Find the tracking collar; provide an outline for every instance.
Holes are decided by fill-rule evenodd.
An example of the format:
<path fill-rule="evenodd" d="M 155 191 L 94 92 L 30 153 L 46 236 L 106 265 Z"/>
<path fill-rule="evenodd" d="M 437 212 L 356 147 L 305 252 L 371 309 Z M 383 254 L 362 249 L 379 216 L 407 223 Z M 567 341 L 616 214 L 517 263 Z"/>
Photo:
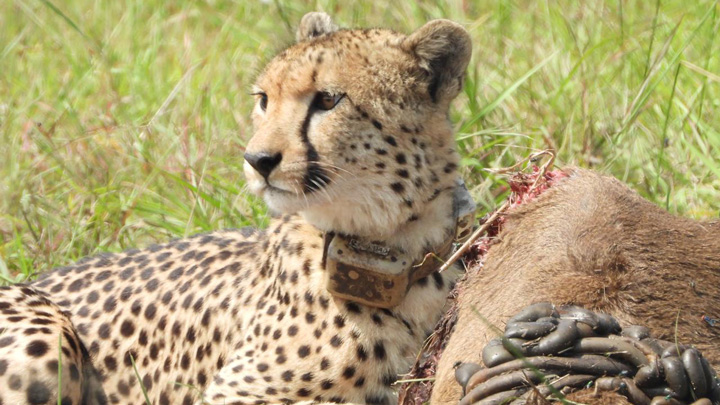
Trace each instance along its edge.
<path fill-rule="evenodd" d="M 417 261 L 400 249 L 388 246 L 380 242 L 370 242 L 353 237 L 329 232 L 324 235 L 323 261 L 325 269 L 326 288 L 334 296 L 366 305 L 381 308 L 391 308 L 401 303 L 410 287 L 417 281 L 435 272 L 454 252 L 455 244 L 464 242 L 471 235 L 476 207 L 462 180 L 458 180 L 453 195 L 453 216 L 455 220 L 454 229 L 450 230 L 446 238 L 440 245 L 429 248 L 427 253 Z"/>

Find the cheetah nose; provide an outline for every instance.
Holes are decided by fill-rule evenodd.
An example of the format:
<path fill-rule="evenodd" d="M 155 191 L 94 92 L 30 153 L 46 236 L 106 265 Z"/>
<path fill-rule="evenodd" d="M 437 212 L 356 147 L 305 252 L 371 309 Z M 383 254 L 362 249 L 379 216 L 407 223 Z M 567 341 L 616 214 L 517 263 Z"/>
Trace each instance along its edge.
<path fill-rule="evenodd" d="M 250 153 L 245 153 L 244 156 L 245 160 L 259 173 L 260 173 L 266 180 L 270 174 L 278 165 L 282 159 L 282 154 L 278 152 L 279 153 L 272 154 L 264 152 L 254 154 Z"/>

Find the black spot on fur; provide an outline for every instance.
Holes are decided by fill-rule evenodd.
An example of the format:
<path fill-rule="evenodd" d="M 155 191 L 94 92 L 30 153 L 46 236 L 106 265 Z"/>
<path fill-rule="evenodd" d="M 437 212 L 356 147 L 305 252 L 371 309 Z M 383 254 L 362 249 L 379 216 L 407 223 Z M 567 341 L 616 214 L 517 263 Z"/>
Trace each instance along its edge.
<path fill-rule="evenodd" d="M 45 342 L 40 340 L 36 340 L 27 345 L 26 352 L 27 354 L 33 357 L 40 357 L 44 355 L 48 352 L 49 348 L 48 344 Z"/>
<path fill-rule="evenodd" d="M 365 401 L 366 405 L 390 405 L 391 403 L 390 399 L 386 397 L 382 396 L 366 396 Z"/>
<path fill-rule="evenodd" d="M 348 379 L 352 378 L 355 375 L 356 371 L 355 367 L 353 366 L 349 366 L 345 368 L 342 374 L 343 378 Z"/>
<path fill-rule="evenodd" d="M 30 404 L 45 404 L 49 402 L 51 393 L 48 387 L 43 383 L 39 381 L 33 381 L 28 387 L 26 392 L 27 396 L 27 402 Z"/>
<path fill-rule="evenodd" d="M 433 272 L 432 275 L 434 282 L 437 288 L 438 289 L 442 289 L 444 285 L 444 282 L 441 274 L 437 272 Z"/>
<path fill-rule="evenodd" d="M 327 358 L 323 358 L 321 361 L 320 366 L 321 370 L 326 370 L 330 367 L 330 363 L 328 359 Z"/>
<path fill-rule="evenodd" d="M 362 361 L 366 361 L 368 358 L 368 354 L 366 350 L 363 345 L 359 345 L 356 350 L 356 352 L 358 360 Z"/>
<path fill-rule="evenodd" d="M 334 335 L 331 339 L 331 341 L 330 342 L 333 347 L 337 347 L 341 346 L 343 342 L 342 338 L 337 335 Z"/>
<path fill-rule="evenodd" d="M 10 345 L 15 342 L 15 337 L 13 336 L 7 336 L 0 338 L 0 348 L 6 347 Z"/>
<path fill-rule="evenodd" d="M 382 377 L 381 381 L 383 385 L 388 386 L 392 386 L 397 380 L 397 375 L 393 374 L 386 374 Z"/>
<path fill-rule="evenodd" d="M 362 311 L 360 307 L 357 303 L 351 302 L 346 302 L 346 309 L 350 312 L 357 314 L 360 314 Z"/>
<path fill-rule="evenodd" d="M 373 352 L 376 359 L 379 360 L 384 360 L 386 357 L 386 351 L 384 345 L 382 341 L 377 341 L 379 342 L 376 342 L 373 348 Z"/>

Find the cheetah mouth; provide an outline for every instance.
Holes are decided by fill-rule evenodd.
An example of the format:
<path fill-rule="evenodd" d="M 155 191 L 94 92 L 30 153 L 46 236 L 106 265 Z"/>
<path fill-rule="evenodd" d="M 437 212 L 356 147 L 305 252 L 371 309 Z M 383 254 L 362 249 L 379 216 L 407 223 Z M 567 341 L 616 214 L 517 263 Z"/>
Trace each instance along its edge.
<path fill-rule="evenodd" d="M 277 213 L 283 213 L 288 214 L 296 212 L 306 208 L 309 202 L 307 197 L 303 198 L 301 193 L 295 190 L 289 189 L 274 185 L 266 181 L 261 182 L 257 182 L 253 188 L 253 192 L 264 200 L 270 210 Z"/>
<path fill-rule="evenodd" d="M 279 214 L 291 214 L 303 211 L 321 205 L 326 205 L 334 201 L 330 198 L 336 195 L 336 191 L 329 189 L 339 183 L 334 181 L 330 171 L 321 168 L 328 165 L 318 162 L 310 163 L 303 161 L 301 162 L 289 162 L 268 178 L 260 177 L 256 171 L 246 168 L 246 187 L 251 193 L 263 199 L 270 211 Z"/>
<path fill-rule="evenodd" d="M 266 181 L 260 188 L 260 193 L 266 195 L 267 193 L 271 193 L 280 195 L 285 196 L 296 196 L 297 193 L 291 190 L 284 189 L 280 187 L 273 185 Z"/>

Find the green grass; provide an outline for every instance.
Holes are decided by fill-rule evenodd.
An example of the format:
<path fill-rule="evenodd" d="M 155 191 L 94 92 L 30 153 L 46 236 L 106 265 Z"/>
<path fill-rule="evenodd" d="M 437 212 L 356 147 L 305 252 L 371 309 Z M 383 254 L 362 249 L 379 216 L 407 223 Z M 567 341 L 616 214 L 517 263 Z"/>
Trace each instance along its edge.
<path fill-rule="evenodd" d="M 7 0 L 0 2 L 0 280 L 15 281 L 100 251 L 115 251 L 211 229 L 266 224 L 267 216 L 261 202 L 244 192 L 242 169 L 243 146 L 251 135 L 249 90 L 255 74 L 274 53 L 291 43 L 299 17 L 309 10 L 326 10 L 343 26 L 385 26 L 408 32 L 434 18 L 450 18 L 465 25 L 474 39 L 474 55 L 463 94 L 458 99 L 451 114 L 463 156 L 463 173 L 484 210 L 494 206 L 504 197 L 504 179 L 486 173 L 483 168 L 506 166 L 538 149 L 555 149 L 560 163 L 590 167 L 620 178 L 650 200 L 672 212 L 693 217 L 717 217 L 720 204 L 720 41 L 714 38 L 720 30 L 718 1 L 483 1 L 359 2 L 276 0 L 270 1 L 52 0 Z"/>

